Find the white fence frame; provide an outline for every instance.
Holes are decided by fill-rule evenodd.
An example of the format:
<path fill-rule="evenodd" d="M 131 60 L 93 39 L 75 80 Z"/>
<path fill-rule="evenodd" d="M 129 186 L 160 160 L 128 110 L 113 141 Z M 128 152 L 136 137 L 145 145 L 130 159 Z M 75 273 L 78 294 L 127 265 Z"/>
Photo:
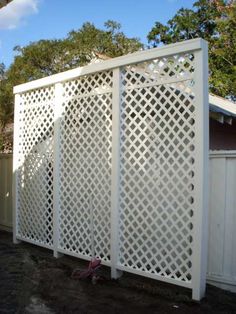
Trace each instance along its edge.
<path fill-rule="evenodd" d="M 19 163 L 17 155 L 20 141 L 18 134 L 21 127 L 19 120 L 21 95 L 25 92 L 44 87 L 55 85 L 55 97 L 56 105 L 54 131 L 54 156 L 53 211 L 54 233 L 53 231 L 54 247 L 54 255 L 58 257 L 58 253 L 70 253 L 59 250 L 57 245 L 58 239 L 58 208 L 59 204 L 58 195 L 59 187 L 57 178 L 59 174 L 58 164 L 59 154 L 58 146 L 59 140 L 59 129 L 61 113 L 62 95 L 62 91 L 61 87 L 63 82 L 87 75 L 106 70 L 113 70 L 113 98 L 112 105 L 113 111 L 112 126 L 112 167 L 111 202 L 112 206 L 111 211 L 111 269 L 112 277 L 117 278 L 122 270 L 128 271 L 156 279 L 190 288 L 193 292 L 192 296 L 194 300 L 199 300 L 204 296 L 205 290 L 207 259 L 207 219 L 208 197 L 208 124 L 209 119 L 208 106 L 208 60 L 207 43 L 201 39 L 192 40 L 136 53 L 65 72 L 14 87 L 15 101 L 14 147 L 13 167 L 14 181 L 14 220 L 13 224 L 14 228 L 14 242 L 20 240 L 28 241 L 17 236 L 17 223 L 18 193 L 16 188 L 18 184 L 18 175 Z M 120 148 L 119 144 L 120 130 L 120 68 L 129 65 L 152 60 L 157 58 L 170 57 L 183 53 L 194 53 L 195 57 L 194 87 L 195 99 L 195 117 L 196 121 L 195 138 L 195 209 L 193 220 L 193 233 L 192 278 L 191 283 L 175 280 L 170 278 L 128 269 L 119 265 L 117 261 L 118 247 L 118 221 L 117 221 L 119 206 L 119 190 Z M 170 79 L 164 84 L 170 84 L 174 81 Z M 34 241 L 28 240 L 29 242 L 34 243 Z"/>

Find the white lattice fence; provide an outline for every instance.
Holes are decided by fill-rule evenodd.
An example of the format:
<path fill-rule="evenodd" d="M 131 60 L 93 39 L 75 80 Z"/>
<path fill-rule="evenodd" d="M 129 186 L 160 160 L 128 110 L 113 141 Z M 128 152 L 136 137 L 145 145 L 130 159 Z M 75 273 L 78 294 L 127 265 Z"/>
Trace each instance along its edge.
<path fill-rule="evenodd" d="M 156 59 L 150 62 L 127 67 L 122 71 L 121 130 L 121 179 L 120 212 L 121 217 L 120 224 L 120 263 L 126 270 L 130 268 L 186 282 L 191 282 L 192 272 L 192 256 L 193 228 L 192 220 L 194 209 L 194 181 L 195 167 L 194 163 L 195 151 L 195 94 L 191 84 L 194 77 L 194 53 L 186 55 L 178 55 L 170 58 Z M 178 79 L 184 79 L 184 81 L 165 84 L 171 78 Z M 189 64 L 185 69 L 185 63 Z"/>
<path fill-rule="evenodd" d="M 206 235 L 207 184 L 206 179 L 208 143 L 207 134 L 208 111 L 207 88 L 207 47 L 201 39 L 182 43 L 138 53 L 63 73 L 16 87 L 14 166 L 16 185 L 15 238 L 52 248 L 56 257 L 58 252 L 88 259 L 93 255 L 92 242 L 93 238 L 95 255 L 112 268 L 112 277 L 117 277 L 122 270 L 181 285 L 193 289 L 193 299 L 199 299 L 204 295 L 206 264 Z"/>
<path fill-rule="evenodd" d="M 19 127 L 18 132 L 18 149 L 15 153 L 15 159 L 17 159 L 18 169 L 18 178 L 16 187 L 18 196 L 17 218 L 17 223 L 18 237 L 24 240 L 28 240 L 40 245 L 52 247 L 53 243 L 52 235 L 53 235 L 52 217 L 53 213 L 53 198 L 52 200 L 53 184 L 52 170 L 53 164 L 52 151 L 53 145 L 53 131 L 54 109 L 54 87 L 47 87 L 23 93 L 19 97 L 19 102 L 17 110 Z"/>
<path fill-rule="evenodd" d="M 89 75 L 63 84 L 64 95 L 63 110 L 60 132 L 60 181 L 60 188 L 59 197 L 60 201 L 59 222 L 59 232 L 60 236 L 59 247 L 63 252 L 72 252 L 84 256 L 91 257 L 91 241 L 90 214 L 92 205 L 94 212 L 94 228 L 95 250 L 96 255 L 104 261 L 110 261 L 110 229 L 111 191 L 111 174 L 112 108 L 112 71 Z"/>

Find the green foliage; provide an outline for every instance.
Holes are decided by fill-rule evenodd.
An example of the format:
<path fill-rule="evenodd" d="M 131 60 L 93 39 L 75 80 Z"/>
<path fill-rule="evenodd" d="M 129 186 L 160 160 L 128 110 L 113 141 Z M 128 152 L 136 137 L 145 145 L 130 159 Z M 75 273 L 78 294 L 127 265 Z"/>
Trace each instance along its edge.
<path fill-rule="evenodd" d="M 71 31 L 65 39 L 57 40 L 41 40 L 37 42 L 34 42 L 22 48 L 18 46 L 15 49 L 17 56 L 7 72 L 7 79 L 16 84 L 36 79 L 87 64 L 96 56 L 96 53 L 104 54 L 110 57 L 114 57 L 133 52 L 142 48 L 142 45 L 137 38 L 128 38 L 120 30 L 121 25 L 113 21 L 107 21 L 105 24 L 106 30 L 97 29 L 92 23 L 86 23 L 78 30 Z"/>
<path fill-rule="evenodd" d="M 4 65 L 0 63 L 0 130 L 3 130 L 6 124 L 13 119 L 13 95 L 12 90 L 15 85 L 41 78 L 50 75 L 87 64 L 99 54 L 103 54 L 109 57 L 114 57 L 140 50 L 143 46 L 137 38 L 128 38 L 121 30 L 121 25 L 115 21 L 108 20 L 105 24 L 105 29 L 99 29 L 90 23 L 84 23 L 80 29 L 71 31 L 65 39 L 55 40 L 42 40 L 31 43 L 24 47 L 16 46 L 14 49 L 16 53 L 14 61 L 6 72 Z"/>
<path fill-rule="evenodd" d="M 4 79 L 5 77 L 5 67 L 4 63 L 0 63 L 0 81 Z"/>
<path fill-rule="evenodd" d="M 124 33 L 120 31 L 121 26 L 119 23 L 109 20 L 105 24 L 106 30 L 101 30 L 96 28 L 93 24 L 89 23 L 85 23 L 80 30 L 76 31 L 71 31 L 68 38 L 74 48 L 73 48 L 72 52 L 76 59 L 79 63 L 79 65 L 83 65 L 89 62 L 94 58 L 96 53 L 105 55 L 109 57 L 115 57 L 130 53 L 141 49 L 142 45 L 137 38 L 127 38 Z"/>
<path fill-rule="evenodd" d="M 0 152 L 3 151 L 4 147 L 4 141 L 3 136 L 0 132 Z"/>
<path fill-rule="evenodd" d="M 156 47 L 162 43 L 165 44 L 174 43 L 179 41 L 201 37 L 209 42 L 209 60 L 210 76 L 209 80 L 210 90 L 214 93 L 223 97 L 228 97 L 236 101 L 236 1 L 214 0 L 200 0 L 195 2 L 192 10 L 181 8 L 172 19 L 168 21 L 166 26 L 157 21 L 154 26 L 148 34 L 148 40 L 152 47 Z"/>
<path fill-rule="evenodd" d="M 5 79 L 1 79 L 3 80 L 0 80 L 0 136 L 4 128 L 7 123 L 12 121 L 13 117 L 13 101 L 12 88 L 12 84 Z M 5 76 L 5 72 L 4 71 L 3 76 Z"/>

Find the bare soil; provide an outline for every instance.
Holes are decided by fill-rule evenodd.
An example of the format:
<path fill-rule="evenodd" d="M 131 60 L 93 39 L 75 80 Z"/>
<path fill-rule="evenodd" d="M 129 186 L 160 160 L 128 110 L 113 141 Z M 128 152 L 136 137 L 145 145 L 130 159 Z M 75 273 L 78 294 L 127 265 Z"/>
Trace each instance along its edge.
<path fill-rule="evenodd" d="M 124 314 L 128 313 L 159 313 L 181 313 L 185 314 L 206 313 L 224 313 L 231 314 L 236 313 L 236 294 L 231 293 L 211 286 L 207 286 L 206 298 L 199 303 L 192 301 L 190 291 L 182 288 L 137 276 L 125 273 L 118 281 L 110 280 L 109 268 L 103 267 L 100 272 L 104 279 L 94 285 L 90 280 L 79 281 L 71 279 L 71 273 L 76 268 L 87 268 L 87 263 L 78 259 L 67 256 L 56 259 L 52 256 L 52 252 L 26 243 L 12 244 L 12 234 L 5 232 L 0 232 L 0 313 L 36 313 L 40 314 L 59 313 L 77 313 L 81 314 L 94 313 L 120 313 Z"/>

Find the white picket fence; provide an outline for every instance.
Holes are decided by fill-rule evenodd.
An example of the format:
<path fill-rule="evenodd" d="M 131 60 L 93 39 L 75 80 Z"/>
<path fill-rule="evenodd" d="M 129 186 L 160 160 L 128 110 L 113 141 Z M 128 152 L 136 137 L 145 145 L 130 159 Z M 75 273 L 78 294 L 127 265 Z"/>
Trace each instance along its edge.
<path fill-rule="evenodd" d="M 7 230 L 11 230 L 12 226 L 12 160 L 12 154 L 0 154 L 0 229 Z"/>

